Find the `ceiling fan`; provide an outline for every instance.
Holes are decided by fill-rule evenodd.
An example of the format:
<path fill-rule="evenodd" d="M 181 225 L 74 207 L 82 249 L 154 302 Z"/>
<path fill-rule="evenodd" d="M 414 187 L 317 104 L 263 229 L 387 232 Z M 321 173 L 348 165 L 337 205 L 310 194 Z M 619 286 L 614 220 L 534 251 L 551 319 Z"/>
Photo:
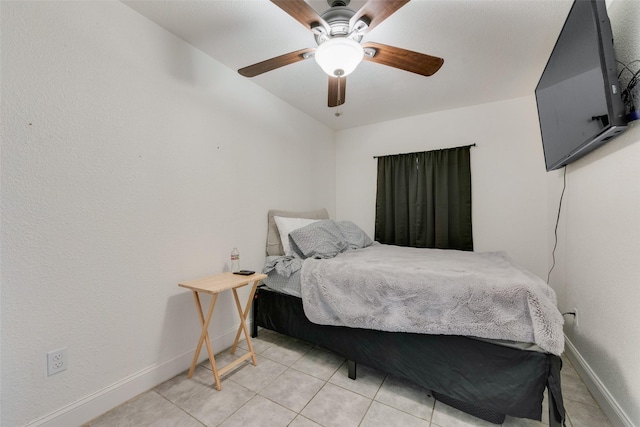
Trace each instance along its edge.
<path fill-rule="evenodd" d="M 311 31 L 315 37 L 318 48 L 305 48 L 276 57 L 239 69 L 238 72 L 245 77 L 253 77 L 269 71 L 313 57 L 329 77 L 328 98 L 328 107 L 335 107 L 343 104 L 345 100 L 346 76 L 352 72 L 362 60 L 368 61 L 427 76 L 433 75 L 442 66 L 444 59 L 400 48 L 372 42 L 360 43 L 365 34 L 406 4 L 410 0 L 368 0 L 360 10 L 355 12 L 347 7 L 351 0 L 327 0 L 330 8 L 320 15 L 308 4 L 303 0 L 270 0 L 277 6 Z"/>

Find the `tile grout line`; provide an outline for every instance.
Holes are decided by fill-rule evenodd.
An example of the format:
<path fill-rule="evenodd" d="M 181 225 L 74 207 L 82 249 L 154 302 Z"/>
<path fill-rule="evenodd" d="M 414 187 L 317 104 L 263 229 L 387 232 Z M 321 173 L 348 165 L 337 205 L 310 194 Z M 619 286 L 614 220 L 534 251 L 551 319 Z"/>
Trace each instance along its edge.
<path fill-rule="evenodd" d="M 295 413 L 295 415 L 291 421 L 286 425 L 291 425 L 299 415 L 305 418 L 301 413 L 304 409 L 309 403 L 326 384 L 327 381 L 314 395 L 300 411 L 294 411 L 267 397 L 262 395 L 261 392 L 267 388 L 271 384 L 284 375 L 289 369 L 293 369 L 299 372 L 306 374 L 307 373 L 302 372 L 297 369 L 293 368 L 293 363 L 294 364 L 303 357 L 311 351 L 315 347 L 311 347 L 305 352 L 289 366 L 285 365 L 286 369 L 284 370 L 253 396 L 247 403 L 233 413 L 238 411 L 248 404 L 252 400 L 257 396 L 259 396 L 277 405 L 290 411 Z M 261 356 L 275 363 L 280 363 L 270 358 L 260 353 Z M 265 351 L 272 347 L 277 344 L 271 344 Z M 311 375 L 309 375 L 320 380 L 323 380 Z M 228 380 L 232 381 L 231 379 Z"/>
<path fill-rule="evenodd" d="M 155 392 L 157 394 L 176 408 L 178 409 L 200 424 L 206 427 L 206 425 L 183 408 L 177 405 L 162 394 L 156 390 L 155 389 L 151 389 L 151 391 Z"/>
<path fill-rule="evenodd" d="M 433 398 L 433 395 L 432 391 L 429 391 L 429 394 L 433 399 L 432 410 L 429 419 L 429 427 L 432 427 L 433 423 L 433 419 L 435 411 L 436 400 L 434 396 Z"/>
<path fill-rule="evenodd" d="M 371 399 L 371 401 L 361 420 L 360 421 L 359 426 L 361 425 L 374 402 L 375 402 L 375 398 L 378 394 L 388 375 L 385 375 L 382 380 L 376 391 Z M 354 392 L 358 395 L 360 393 Z M 347 363 L 349 362 L 344 362 Z"/>

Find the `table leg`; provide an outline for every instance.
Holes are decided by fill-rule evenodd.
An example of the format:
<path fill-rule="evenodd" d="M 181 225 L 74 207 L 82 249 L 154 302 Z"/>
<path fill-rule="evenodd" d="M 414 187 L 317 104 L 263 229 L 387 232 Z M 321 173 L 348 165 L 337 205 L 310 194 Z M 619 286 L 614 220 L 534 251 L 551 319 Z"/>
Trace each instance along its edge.
<path fill-rule="evenodd" d="M 231 349 L 231 353 L 234 354 L 242 331 L 244 332 L 252 359 L 253 365 L 256 366 L 257 362 L 251 339 L 246 325 L 246 321 L 257 287 L 257 281 L 253 283 L 253 284 L 244 313 L 235 287 L 233 290 L 234 297 L 237 309 L 240 316 L 240 324 L 233 344 Z"/>
<path fill-rule="evenodd" d="M 188 378 L 192 378 L 203 342 L 205 341 L 215 381 L 217 390 L 221 390 L 221 386 L 218 372 L 213 353 L 211 344 L 208 333 L 208 329 L 217 298 L 218 294 L 213 294 L 211 300 L 208 312 L 206 318 L 204 317 L 198 293 L 199 292 L 193 291 L 196 306 L 202 327 L 201 333 L 190 369 L 188 373 Z"/>

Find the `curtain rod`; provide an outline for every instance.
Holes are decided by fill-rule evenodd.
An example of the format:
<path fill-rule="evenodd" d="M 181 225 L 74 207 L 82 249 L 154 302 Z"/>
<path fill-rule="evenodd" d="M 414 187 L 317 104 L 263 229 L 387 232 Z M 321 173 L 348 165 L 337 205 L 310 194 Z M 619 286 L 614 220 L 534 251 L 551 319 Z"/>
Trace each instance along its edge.
<path fill-rule="evenodd" d="M 432 150 L 426 150 L 429 151 L 436 151 L 452 149 L 470 147 L 475 147 L 476 145 L 475 143 L 470 145 L 455 147 L 447 148 Z M 410 153 L 399 153 L 394 155 L 400 155 L 416 154 L 421 152 L 412 152 Z M 380 157 L 393 156 L 393 155 L 389 155 L 373 156 L 374 159 L 376 159 Z"/>

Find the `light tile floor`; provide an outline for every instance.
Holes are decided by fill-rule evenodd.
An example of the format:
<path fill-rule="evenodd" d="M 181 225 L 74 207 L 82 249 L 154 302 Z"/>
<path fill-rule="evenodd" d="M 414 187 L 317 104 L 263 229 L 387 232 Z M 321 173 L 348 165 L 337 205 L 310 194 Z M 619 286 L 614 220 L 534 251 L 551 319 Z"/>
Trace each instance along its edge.
<path fill-rule="evenodd" d="M 216 391 L 208 360 L 198 366 L 192 379 L 188 379 L 185 372 L 117 407 L 88 423 L 89 427 L 118 426 L 189 427 L 193 426 L 250 427 L 256 426 L 273 427 L 283 426 L 298 427 L 414 427 L 479 427 L 495 425 L 469 415 L 434 400 L 428 391 L 399 378 L 359 365 L 356 382 L 348 378 L 346 362 L 342 357 L 308 343 L 263 329 L 253 341 L 259 365 L 243 364 L 222 377 L 222 391 Z M 562 382 L 568 427 L 604 427 L 612 426 L 591 395 L 567 358 L 563 357 Z M 532 427 L 549 425 L 545 399 L 542 422 L 508 417 L 502 426 L 515 427 Z M 228 350 L 216 355 L 217 366 L 223 366 L 247 352 L 243 341 L 235 355 L 231 355 Z"/>

